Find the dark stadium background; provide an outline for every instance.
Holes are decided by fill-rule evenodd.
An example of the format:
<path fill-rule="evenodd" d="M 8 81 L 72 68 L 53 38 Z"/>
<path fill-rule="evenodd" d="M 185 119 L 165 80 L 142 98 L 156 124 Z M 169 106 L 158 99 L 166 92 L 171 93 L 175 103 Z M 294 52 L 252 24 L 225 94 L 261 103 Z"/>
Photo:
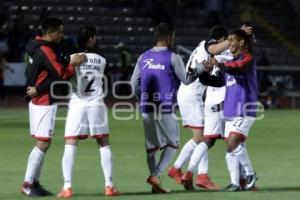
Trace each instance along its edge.
<path fill-rule="evenodd" d="M 25 68 L 24 61 L 26 57 L 24 48 L 28 40 L 38 33 L 39 24 L 46 16 L 55 16 L 60 18 L 64 21 L 65 39 L 63 46 L 64 51 L 71 50 L 76 43 L 76 32 L 81 25 L 89 24 L 97 26 L 97 42 L 99 50 L 107 60 L 107 70 L 109 91 L 107 99 L 110 103 L 116 101 L 111 94 L 111 88 L 115 80 L 125 80 L 129 79 L 138 56 L 142 52 L 154 45 L 153 32 L 156 24 L 162 21 L 172 23 L 176 29 L 176 43 L 175 50 L 183 56 L 186 62 L 190 51 L 194 49 L 201 40 L 207 39 L 210 27 L 220 24 L 232 30 L 245 23 L 253 25 L 256 39 L 253 51 L 257 61 L 258 71 L 258 78 L 261 102 L 272 108 L 300 108 L 300 82 L 299 78 L 300 72 L 300 1 L 294 0 L 194 0 L 67 0 L 0 0 L 0 54 L 4 56 L 10 66 L 15 69 L 15 73 L 5 72 L 5 79 L 7 95 L 5 106 L 13 107 L 27 105 L 23 98 L 25 91 L 23 72 Z M 127 86 L 121 86 L 116 89 L 120 94 L 127 93 Z"/>

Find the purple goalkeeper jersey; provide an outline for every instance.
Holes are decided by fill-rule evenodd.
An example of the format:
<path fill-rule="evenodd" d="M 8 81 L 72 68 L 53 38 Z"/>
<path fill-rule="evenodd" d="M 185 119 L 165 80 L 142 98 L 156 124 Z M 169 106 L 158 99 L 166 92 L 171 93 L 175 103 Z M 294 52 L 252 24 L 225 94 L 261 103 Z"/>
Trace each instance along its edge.
<path fill-rule="evenodd" d="M 180 82 L 175 73 L 174 68 L 172 64 L 172 58 L 171 58 L 173 51 L 167 49 L 160 51 L 155 51 L 154 49 L 150 49 L 144 53 L 138 63 L 140 68 L 141 78 L 141 112 L 151 112 L 170 113 L 174 112 L 173 106 L 176 102 L 176 95 Z"/>
<path fill-rule="evenodd" d="M 225 77 L 226 91 L 224 103 L 224 117 L 229 117 L 249 116 L 256 117 L 257 87 L 257 82 L 255 60 L 254 62 L 252 55 L 247 51 L 245 51 L 235 57 L 232 61 L 224 63 L 225 71 Z"/>

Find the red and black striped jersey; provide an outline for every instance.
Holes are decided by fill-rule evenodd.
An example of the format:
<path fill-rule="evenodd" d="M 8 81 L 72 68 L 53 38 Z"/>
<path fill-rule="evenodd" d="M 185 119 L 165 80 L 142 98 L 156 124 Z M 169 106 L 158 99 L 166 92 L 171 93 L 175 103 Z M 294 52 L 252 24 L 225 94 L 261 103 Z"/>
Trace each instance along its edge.
<path fill-rule="evenodd" d="M 37 37 L 33 40 L 29 41 L 26 47 L 26 52 L 27 50 L 29 56 L 27 69 L 26 73 L 27 79 L 27 86 L 36 86 L 39 95 L 31 99 L 33 104 L 40 105 L 49 105 L 53 103 L 53 99 L 50 93 L 50 86 L 52 81 L 59 80 L 65 80 L 70 78 L 74 74 L 75 70 L 73 66 L 69 64 L 65 66 L 59 61 L 57 53 L 55 51 L 55 44 L 46 41 L 39 37 Z"/>

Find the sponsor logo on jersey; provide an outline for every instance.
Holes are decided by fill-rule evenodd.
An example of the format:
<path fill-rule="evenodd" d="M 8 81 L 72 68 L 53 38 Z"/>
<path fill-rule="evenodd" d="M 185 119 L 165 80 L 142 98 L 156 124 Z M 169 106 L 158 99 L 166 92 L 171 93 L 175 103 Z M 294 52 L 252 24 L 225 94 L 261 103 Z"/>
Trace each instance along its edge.
<path fill-rule="evenodd" d="M 147 69 L 160 70 L 165 70 L 165 65 L 159 64 L 161 63 L 156 64 L 152 63 L 154 59 L 147 59 L 142 62 L 145 62 L 145 64 L 142 69 L 149 68 Z"/>
<path fill-rule="evenodd" d="M 229 76 L 227 78 L 226 86 L 229 87 L 236 84 L 236 81 L 233 77 Z"/>

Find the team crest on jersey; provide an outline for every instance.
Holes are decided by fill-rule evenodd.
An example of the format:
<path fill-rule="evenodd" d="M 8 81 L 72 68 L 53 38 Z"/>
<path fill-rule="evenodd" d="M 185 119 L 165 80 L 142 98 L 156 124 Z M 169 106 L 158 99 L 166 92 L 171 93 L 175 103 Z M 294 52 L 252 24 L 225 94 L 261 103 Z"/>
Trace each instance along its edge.
<path fill-rule="evenodd" d="M 152 63 L 154 59 L 147 59 L 142 62 L 145 62 L 145 64 L 142 68 L 142 69 L 149 68 L 147 69 L 159 70 L 163 70 L 165 69 L 165 65 L 159 64 L 161 63 L 156 64 Z"/>

